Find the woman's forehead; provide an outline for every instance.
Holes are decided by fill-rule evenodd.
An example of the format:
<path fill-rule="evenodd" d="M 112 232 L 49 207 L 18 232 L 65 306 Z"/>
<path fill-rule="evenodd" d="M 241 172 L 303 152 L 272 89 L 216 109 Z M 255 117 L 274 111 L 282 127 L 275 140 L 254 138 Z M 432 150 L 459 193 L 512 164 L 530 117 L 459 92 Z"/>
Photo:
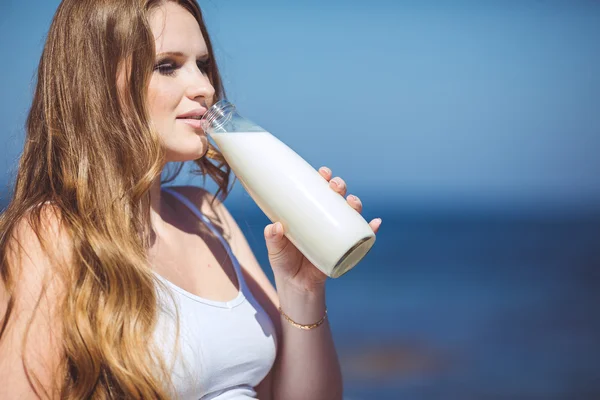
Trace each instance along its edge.
<path fill-rule="evenodd" d="M 152 31 L 155 39 L 156 53 L 178 52 L 185 54 L 195 54 L 199 55 L 206 54 L 207 48 L 198 23 L 192 14 L 184 8 L 173 2 L 167 2 L 152 12 L 149 19 Z"/>

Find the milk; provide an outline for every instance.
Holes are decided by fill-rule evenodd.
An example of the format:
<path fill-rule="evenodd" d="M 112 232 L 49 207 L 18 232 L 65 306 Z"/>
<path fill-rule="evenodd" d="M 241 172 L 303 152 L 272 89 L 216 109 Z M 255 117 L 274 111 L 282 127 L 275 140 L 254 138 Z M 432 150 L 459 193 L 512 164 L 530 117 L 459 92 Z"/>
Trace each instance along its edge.
<path fill-rule="evenodd" d="M 328 182 L 309 164 L 296 153 L 268 131 L 255 131 L 223 132 L 209 132 L 211 136 L 240 182 L 256 203 L 272 222 L 278 221 L 282 223 L 286 237 L 304 254 L 307 259 L 328 276 L 336 278 L 353 268 L 367 253 L 375 242 L 375 235 L 363 217 L 347 203 L 346 199 L 329 187 Z"/>

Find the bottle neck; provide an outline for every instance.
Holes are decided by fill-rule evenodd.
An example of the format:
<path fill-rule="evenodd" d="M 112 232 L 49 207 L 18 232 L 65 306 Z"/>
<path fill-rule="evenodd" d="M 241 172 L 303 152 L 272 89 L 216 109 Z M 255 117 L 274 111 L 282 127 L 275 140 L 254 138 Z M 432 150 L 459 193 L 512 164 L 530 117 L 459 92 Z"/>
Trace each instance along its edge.
<path fill-rule="evenodd" d="M 228 122 L 231 118 L 236 109 L 235 105 L 226 100 L 220 100 L 211 107 L 202 117 L 203 125 L 206 129 L 204 130 L 214 130 L 222 126 Z"/>

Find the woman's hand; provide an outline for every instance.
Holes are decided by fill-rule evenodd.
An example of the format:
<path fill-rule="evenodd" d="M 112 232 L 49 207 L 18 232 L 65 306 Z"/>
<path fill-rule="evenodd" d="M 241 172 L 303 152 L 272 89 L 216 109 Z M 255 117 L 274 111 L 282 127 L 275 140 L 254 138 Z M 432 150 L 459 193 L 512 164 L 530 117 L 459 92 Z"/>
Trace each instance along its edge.
<path fill-rule="evenodd" d="M 283 234 L 283 225 L 279 222 L 265 226 L 264 232 L 270 263 L 277 281 L 297 290 L 304 292 L 311 292 L 323 288 L 327 276 L 312 264 Z M 330 188 L 345 198 L 347 191 L 346 184 L 340 177 L 332 178 L 332 171 L 326 167 L 320 167 L 319 172 L 329 183 Z M 348 204 L 358 212 L 362 213 L 362 203 L 356 196 L 350 195 L 347 198 Z M 376 234 L 382 221 L 378 218 L 371 221 L 369 225 Z"/>

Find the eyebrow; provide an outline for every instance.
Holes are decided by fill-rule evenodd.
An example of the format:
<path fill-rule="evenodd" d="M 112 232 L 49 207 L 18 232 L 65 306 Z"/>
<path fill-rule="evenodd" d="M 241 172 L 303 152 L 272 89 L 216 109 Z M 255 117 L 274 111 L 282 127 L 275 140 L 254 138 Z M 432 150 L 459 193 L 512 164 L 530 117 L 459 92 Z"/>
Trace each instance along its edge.
<path fill-rule="evenodd" d="M 180 57 L 186 57 L 186 54 L 185 54 L 181 52 L 164 52 L 157 54 L 157 56 L 155 57 L 160 58 L 165 56 Z M 210 57 L 208 53 L 206 53 L 197 58 L 199 59 L 202 60 L 208 59 Z"/>

